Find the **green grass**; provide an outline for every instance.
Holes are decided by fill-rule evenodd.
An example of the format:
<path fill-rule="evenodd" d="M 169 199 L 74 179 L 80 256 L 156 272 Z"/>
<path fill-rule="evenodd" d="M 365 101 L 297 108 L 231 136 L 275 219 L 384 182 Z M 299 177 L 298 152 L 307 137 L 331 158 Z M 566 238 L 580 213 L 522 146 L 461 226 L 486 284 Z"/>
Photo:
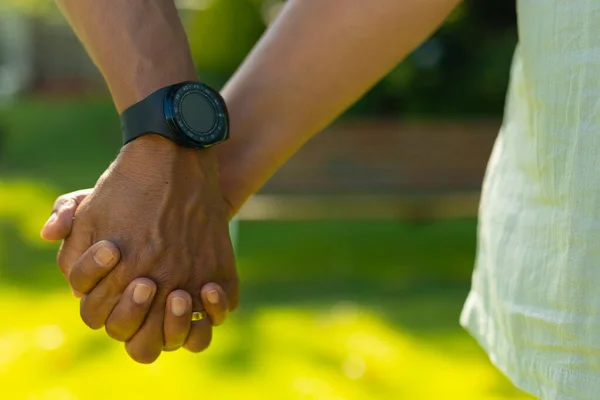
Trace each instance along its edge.
<path fill-rule="evenodd" d="M 62 192 L 91 186 L 119 148 L 118 123 L 110 104 L 103 100 L 88 99 L 75 102 L 22 101 L 3 116 L 7 133 L 0 145 L 0 374 L 2 399 L 159 399 L 208 397 L 212 399 L 316 399 L 323 400 L 386 399 L 527 399 L 493 368 L 473 340 L 458 327 L 457 320 L 468 288 L 474 255 L 475 222 L 471 220 L 442 222 L 415 225 L 393 221 L 367 222 L 250 222 L 240 225 L 239 267 L 243 285 L 242 308 L 216 333 L 212 349 L 198 357 L 182 351 L 163 355 L 157 363 L 146 367 L 129 361 L 121 345 L 109 339 L 102 331 L 92 332 L 79 321 L 77 300 L 73 299 L 54 264 L 56 245 L 40 242 L 37 231 L 47 217 L 55 197 Z"/>

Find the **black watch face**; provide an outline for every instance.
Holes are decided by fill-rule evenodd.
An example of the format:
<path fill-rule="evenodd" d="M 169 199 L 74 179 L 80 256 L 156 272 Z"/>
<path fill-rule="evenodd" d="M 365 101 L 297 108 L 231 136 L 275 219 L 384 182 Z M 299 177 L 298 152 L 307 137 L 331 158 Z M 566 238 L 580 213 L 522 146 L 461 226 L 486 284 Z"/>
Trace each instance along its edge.
<path fill-rule="evenodd" d="M 175 86 L 166 99 L 165 108 L 166 115 L 171 125 L 181 137 L 185 144 L 195 147 L 207 147 L 228 139 L 228 119 L 226 107 L 223 100 L 217 92 L 203 84 L 195 82 L 190 82 Z"/>

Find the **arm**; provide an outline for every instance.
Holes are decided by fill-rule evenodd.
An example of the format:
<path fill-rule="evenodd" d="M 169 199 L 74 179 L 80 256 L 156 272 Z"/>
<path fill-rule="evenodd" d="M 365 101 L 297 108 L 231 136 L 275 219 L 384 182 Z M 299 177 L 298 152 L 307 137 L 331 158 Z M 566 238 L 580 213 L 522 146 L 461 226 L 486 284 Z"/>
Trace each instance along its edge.
<path fill-rule="evenodd" d="M 74 280 L 72 273 L 81 255 L 96 242 L 107 240 L 116 244 L 122 253 L 121 261 L 90 291 L 79 290 L 86 293 L 81 304 L 81 316 L 86 324 L 95 329 L 105 327 L 110 336 L 126 343 L 126 349 L 133 358 L 141 362 L 153 362 L 163 349 L 174 350 L 165 340 L 163 329 L 164 316 L 170 314 L 168 293 L 176 289 L 183 289 L 192 296 L 192 303 L 187 312 L 202 310 L 200 295 L 203 283 L 213 282 L 223 287 L 231 308 L 237 304 L 237 275 L 228 230 L 227 212 L 219 186 L 215 151 L 209 149 L 200 151 L 183 148 L 157 135 L 145 135 L 124 146 L 116 159 L 98 181 L 92 194 L 86 197 L 77 210 L 71 232 L 62 245 L 58 259 L 59 265 L 73 286 Z M 56 0 L 83 44 L 105 78 L 119 113 L 161 87 L 185 81 L 197 79 L 186 39 L 173 0 Z M 133 280 L 142 276 L 156 282 L 157 289 L 148 313 L 139 330 L 133 329 L 135 322 L 114 315 L 119 299 Z M 184 343 L 190 351 L 201 351 L 209 345 L 212 327 L 209 320 L 193 322 L 188 319 L 186 333 L 175 348 Z"/>
<path fill-rule="evenodd" d="M 56 0 L 59 6 L 90 56 L 105 78 L 119 114 L 129 106 L 143 99 L 154 91 L 162 87 L 184 81 L 197 79 L 187 40 L 173 0 L 130 0 L 126 1 L 104 0 Z"/>
<path fill-rule="evenodd" d="M 222 166 L 221 186 L 233 209 L 237 210 L 249 196 L 259 189 L 275 170 L 312 136 L 321 130 L 359 98 L 433 32 L 457 5 L 460 0 L 384 0 L 372 1 L 350 0 L 289 0 L 282 12 L 223 91 L 230 111 L 233 138 L 219 149 L 219 159 Z"/>

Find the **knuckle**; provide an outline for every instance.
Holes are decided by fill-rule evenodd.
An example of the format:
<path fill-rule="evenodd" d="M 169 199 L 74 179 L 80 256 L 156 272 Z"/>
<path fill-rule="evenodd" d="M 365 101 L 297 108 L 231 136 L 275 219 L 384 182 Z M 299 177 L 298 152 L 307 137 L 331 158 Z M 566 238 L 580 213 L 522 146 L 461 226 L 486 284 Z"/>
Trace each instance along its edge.
<path fill-rule="evenodd" d="M 170 345 L 166 345 L 163 351 L 168 352 L 173 352 L 178 350 L 182 347 L 180 346 Z"/>
<path fill-rule="evenodd" d="M 101 329 L 104 325 L 104 322 L 97 316 L 92 313 L 88 312 L 84 307 L 80 312 L 80 316 L 82 320 L 87 326 L 93 330 L 97 330 Z"/>
<path fill-rule="evenodd" d="M 208 349 L 211 343 L 212 339 L 211 335 L 205 335 L 207 336 L 200 337 L 190 338 L 185 345 L 185 348 L 189 351 L 193 353 L 199 353 L 204 351 Z"/>
<path fill-rule="evenodd" d="M 188 329 L 184 326 L 178 326 L 176 325 L 170 328 L 165 329 L 165 351 L 172 351 L 177 349 L 183 346 L 188 336 Z"/>
<path fill-rule="evenodd" d="M 208 345 L 204 346 L 199 345 L 196 343 L 189 343 L 185 345 L 185 348 L 189 351 L 193 353 L 198 353 L 202 352 L 208 348 Z"/>
<path fill-rule="evenodd" d="M 117 341 L 124 342 L 128 341 L 133 335 L 127 327 L 122 324 L 123 321 L 110 321 L 105 325 L 105 330 L 108 336 Z"/>
<path fill-rule="evenodd" d="M 55 201 L 53 209 L 53 212 L 57 212 L 62 208 L 64 204 L 68 203 L 71 199 L 69 198 L 67 194 L 62 194 L 64 195 L 59 196 Z"/>
<path fill-rule="evenodd" d="M 159 269 L 161 270 L 156 271 L 152 278 L 156 283 L 159 286 L 165 286 L 173 282 L 173 278 L 174 276 L 172 272 L 164 268 Z"/>
<path fill-rule="evenodd" d="M 107 318 L 103 314 L 100 307 L 94 302 L 90 302 L 90 295 L 85 295 L 80 301 L 80 316 L 82 320 L 87 326 L 93 330 L 97 330 L 102 328 L 105 324 Z"/>
<path fill-rule="evenodd" d="M 80 292 L 84 293 L 88 293 L 92 291 L 102 277 L 102 275 L 98 276 L 99 275 L 96 268 L 87 266 L 83 263 L 74 265 L 69 274 L 69 281 L 72 288 Z"/>
<path fill-rule="evenodd" d="M 160 355 L 160 351 L 155 351 L 145 348 L 138 349 L 128 349 L 128 353 L 131 358 L 135 361 L 141 364 L 150 364 L 156 361 Z"/>
<path fill-rule="evenodd" d="M 79 293 L 84 294 L 89 294 L 91 290 L 91 288 L 90 288 L 85 285 L 81 284 L 79 280 L 76 278 L 74 278 L 74 274 L 72 272 L 69 277 L 69 284 L 72 289 L 73 290 Z"/>
<path fill-rule="evenodd" d="M 89 280 L 90 280 L 89 274 L 84 267 L 74 267 L 70 272 L 69 277 L 69 281 L 72 288 L 80 292 L 84 293 L 88 293 L 91 289 Z"/>
<path fill-rule="evenodd" d="M 65 198 L 61 199 L 55 211 L 59 216 L 63 213 L 69 210 L 75 206 L 75 203 L 73 199 L 69 198 Z"/>
<path fill-rule="evenodd" d="M 109 276 L 100 281 L 94 288 L 94 292 L 97 293 L 97 297 L 103 299 L 103 301 L 113 304 L 117 304 L 120 299 L 122 294 L 133 279 L 124 268 L 117 268 L 111 272 Z"/>
<path fill-rule="evenodd" d="M 169 338 L 165 340 L 165 345 L 163 350 L 169 352 L 175 351 L 181 348 L 184 343 L 185 339 L 185 335 L 184 337 L 177 337 Z"/>

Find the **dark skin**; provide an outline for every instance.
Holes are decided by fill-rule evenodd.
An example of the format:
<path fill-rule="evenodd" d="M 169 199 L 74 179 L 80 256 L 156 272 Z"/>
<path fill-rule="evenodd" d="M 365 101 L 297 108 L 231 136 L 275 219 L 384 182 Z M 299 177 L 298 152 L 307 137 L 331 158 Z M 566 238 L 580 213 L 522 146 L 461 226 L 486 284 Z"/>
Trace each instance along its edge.
<path fill-rule="evenodd" d="M 139 139 L 124 147 L 116 160 L 98 182 L 93 193 L 82 201 L 76 212 L 71 233 L 64 241 L 58 257 L 58 263 L 65 276 L 72 276 L 71 270 L 81 255 L 96 242 L 107 240 L 116 244 L 122 251 L 120 262 L 96 286 L 82 286 L 80 282 L 71 280 L 73 289 L 86 294 L 81 301 L 81 318 L 91 329 L 98 329 L 106 326 L 108 334 L 117 340 L 126 342 L 126 348 L 131 357 L 142 363 L 152 363 L 165 348 L 171 350 L 177 347 L 166 344 L 163 336 L 164 314 L 170 291 L 182 289 L 189 293 L 199 293 L 206 282 L 215 282 L 224 287 L 230 309 L 237 306 L 237 274 L 229 237 L 227 211 L 221 198 L 216 171 L 197 157 L 197 152 L 181 148 L 162 138 L 155 136 Z M 139 330 L 131 336 L 133 321 L 124 325 L 111 323 L 111 314 L 131 282 L 138 277 L 150 278 L 157 286 L 148 314 Z M 185 347 L 194 352 L 202 351 L 210 344 L 212 329 L 209 320 L 192 325 Z M 146 175 L 146 162 L 139 163 L 148 153 L 166 160 L 170 168 L 153 170 L 152 177 Z M 149 152 L 145 146 L 159 141 L 169 150 Z M 199 296 L 193 296 L 190 309 L 201 310 L 202 306 Z M 204 182 L 200 185 L 194 185 L 189 182 Z M 119 201 L 113 201 L 120 194 Z"/>
<path fill-rule="evenodd" d="M 204 284 L 212 281 L 221 285 L 229 295 L 228 302 L 231 309 L 237 306 L 237 274 L 229 237 L 227 211 L 221 198 L 216 172 L 197 158 L 197 151 L 180 148 L 164 139 L 154 136 L 135 141 L 124 147 L 118 158 L 98 182 L 93 193 L 83 201 L 76 212 L 71 235 L 65 239 L 58 258 L 59 265 L 67 277 L 77 259 L 93 244 L 102 240 L 109 240 L 122 249 L 122 256 L 118 265 L 94 288 L 85 288 L 72 281 L 73 289 L 82 292 L 91 291 L 81 300 L 81 318 L 91 329 L 104 328 L 120 298 L 132 280 L 138 277 L 146 277 L 157 283 L 157 290 L 148 315 L 139 331 L 131 338 L 129 329 L 123 330 L 113 325 L 106 326 L 110 337 L 126 342 L 127 352 L 135 359 L 144 363 L 153 362 L 163 350 L 164 344 L 162 328 L 168 293 L 176 289 L 182 289 L 189 293 L 199 293 Z M 155 152 L 154 155 L 170 161 L 171 169 L 154 170 L 150 179 L 139 160 L 145 156 L 144 145 L 151 141 L 161 141 L 165 147 L 171 147 L 170 151 Z M 207 322 L 193 325 L 185 348 L 195 352 L 204 350 L 211 341 L 211 324 Z M 202 305 L 199 297 L 193 296 L 191 309 L 200 310 Z M 118 194 L 123 194 L 119 202 L 113 201 Z M 190 182 L 204 182 L 195 186 Z"/>
<path fill-rule="evenodd" d="M 184 346 L 188 338 L 192 324 L 202 324 L 211 323 L 214 327 L 223 324 L 228 314 L 228 305 L 224 290 L 214 282 L 203 285 L 200 294 L 202 308 L 210 319 L 203 322 L 191 322 L 192 305 L 192 296 L 186 291 L 179 289 L 172 291 L 167 297 L 163 330 L 165 340 L 164 351 L 172 351 Z M 141 327 L 148 313 L 157 290 L 157 284 L 148 278 L 135 278 L 127 287 L 109 316 L 106 325 L 107 332 L 120 332 L 126 337 L 133 337 Z M 73 287 L 77 287 L 80 291 L 75 293 L 77 297 L 83 297 L 117 266 L 122 254 L 116 245 L 108 241 L 101 241 L 91 246 L 74 264 L 69 276 L 69 281 Z M 48 221 L 43 228 L 41 234 L 42 238 L 49 241 L 62 240 L 70 234 L 73 224 L 73 218 L 79 205 L 92 193 L 91 189 L 66 194 L 58 198 L 55 204 L 55 217 Z M 136 302 L 135 289 L 140 284 L 150 291 L 150 296 L 142 302 Z"/>
<path fill-rule="evenodd" d="M 72 228 L 60 249 L 58 263 L 65 276 L 69 278 L 79 258 L 94 244 L 103 241 L 113 242 L 121 251 L 120 260 L 95 287 L 72 287 L 77 291 L 89 290 L 81 300 L 81 317 L 93 330 L 105 326 L 110 336 L 125 341 L 127 351 L 134 360 L 143 363 L 150 363 L 156 360 L 163 350 L 176 348 L 179 343 L 169 344 L 164 336 L 165 310 L 170 301 L 169 293 L 180 288 L 191 295 L 190 311 L 202 310 L 201 288 L 210 281 L 221 286 L 230 309 L 234 309 L 238 302 L 238 280 L 233 252 L 228 230 L 228 207 L 221 192 L 216 154 L 213 149 L 193 150 L 177 146 L 172 142 L 156 135 L 148 134 L 125 145 L 117 157 L 99 179 L 92 194 L 82 201 L 76 212 Z M 136 0 L 128 1 L 106 0 L 56 0 L 59 6 L 105 79 L 119 113 L 160 88 L 182 82 L 198 80 L 187 43 L 186 37 L 173 0 Z M 132 336 L 133 328 L 139 321 L 119 323 L 120 318 L 111 318 L 114 309 L 125 314 L 118 306 L 122 296 L 137 293 L 129 286 L 135 278 L 146 278 L 155 283 L 155 287 L 139 286 L 137 294 L 152 297 L 147 316 Z M 193 352 L 203 351 L 210 342 L 213 330 L 209 320 L 192 324 L 184 347 Z"/>

